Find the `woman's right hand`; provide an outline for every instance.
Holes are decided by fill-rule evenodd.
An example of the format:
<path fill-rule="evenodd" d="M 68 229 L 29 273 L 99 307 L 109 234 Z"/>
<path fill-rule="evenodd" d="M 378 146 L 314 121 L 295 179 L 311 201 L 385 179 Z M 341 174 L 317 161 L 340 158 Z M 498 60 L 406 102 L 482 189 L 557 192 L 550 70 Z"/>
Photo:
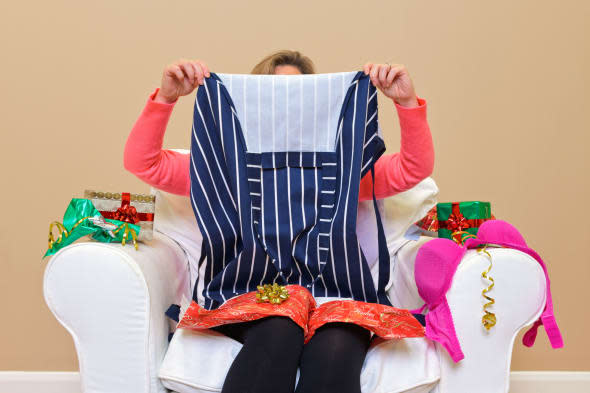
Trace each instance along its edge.
<path fill-rule="evenodd" d="M 193 60 L 181 59 L 166 66 L 163 73 L 160 89 L 153 101 L 169 103 L 175 102 L 179 97 L 190 94 L 198 85 L 203 85 L 205 77 L 209 77 L 210 73 L 206 64 L 200 60 Z"/>

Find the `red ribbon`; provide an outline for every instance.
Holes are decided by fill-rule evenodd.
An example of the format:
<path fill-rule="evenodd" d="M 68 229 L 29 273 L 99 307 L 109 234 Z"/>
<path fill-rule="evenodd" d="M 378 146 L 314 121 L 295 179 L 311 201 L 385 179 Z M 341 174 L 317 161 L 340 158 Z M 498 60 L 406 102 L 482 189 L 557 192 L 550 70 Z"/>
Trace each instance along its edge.
<path fill-rule="evenodd" d="M 100 211 L 104 218 L 113 219 L 134 224 L 136 224 L 142 221 L 154 221 L 154 213 L 138 213 L 135 207 L 130 205 L 130 193 L 124 192 L 121 197 L 121 205 L 115 212 L 109 211 Z"/>

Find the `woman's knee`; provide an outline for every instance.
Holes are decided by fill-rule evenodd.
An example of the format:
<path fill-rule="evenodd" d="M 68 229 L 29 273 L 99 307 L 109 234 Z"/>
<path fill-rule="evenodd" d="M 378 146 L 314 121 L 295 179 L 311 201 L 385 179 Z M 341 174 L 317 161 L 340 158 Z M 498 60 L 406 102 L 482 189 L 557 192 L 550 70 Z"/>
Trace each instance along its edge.
<path fill-rule="evenodd" d="M 309 344 L 310 351 L 313 347 L 317 347 L 317 352 L 323 352 L 324 349 L 330 348 L 331 356 L 338 359 L 340 354 L 354 353 L 363 358 L 369 345 L 371 336 L 370 331 L 360 326 L 351 323 L 333 322 L 322 326 L 316 332 Z"/>
<path fill-rule="evenodd" d="M 300 366 L 301 373 L 296 393 L 360 393 L 360 375 L 362 367 L 370 341 L 370 332 L 360 326 L 344 323 L 329 323 L 318 329 L 310 341 L 304 348 Z"/>
<path fill-rule="evenodd" d="M 286 351 L 297 355 L 302 351 L 304 338 L 303 329 L 288 317 L 278 316 L 273 316 L 259 319 L 247 332 L 244 339 L 244 345 L 254 345 L 271 353 L 280 353 Z"/>

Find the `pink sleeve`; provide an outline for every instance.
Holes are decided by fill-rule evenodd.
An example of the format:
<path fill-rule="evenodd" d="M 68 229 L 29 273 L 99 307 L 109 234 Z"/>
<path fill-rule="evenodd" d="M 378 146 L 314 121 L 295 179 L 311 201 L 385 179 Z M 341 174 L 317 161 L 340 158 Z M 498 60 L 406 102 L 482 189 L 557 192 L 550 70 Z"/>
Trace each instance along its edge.
<path fill-rule="evenodd" d="M 434 167 L 434 151 L 432 138 L 426 115 L 426 103 L 424 99 L 418 98 L 419 106 L 412 108 L 406 108 L 395 103 L 399 119 L 401 131 L 401 147 L 399 152 L 391 154 L 385 154 L 380 157 L 375 164 L 375 194 L 377 199 L 382 199 L 409 189 L 430 175 Z M 371 172 L 368 172 L 361 180 L 359 192 L 359 200 L 372 200 L 372 185 Z"/>
<path fill-rule="evenodd" d="M 138 118 L 129 135 L 124 150 L 124 168 L 153 187 L 172 193 L 187 196 L 190 192 L 189 164 L 190 158 L 189 154 L 184 154 L 162 148 L 166 127 L 176 101 L 172 103 L 162 103 L 153 101 L 159 90 L 159 86 L 150 95 L 142 112 Z"/>

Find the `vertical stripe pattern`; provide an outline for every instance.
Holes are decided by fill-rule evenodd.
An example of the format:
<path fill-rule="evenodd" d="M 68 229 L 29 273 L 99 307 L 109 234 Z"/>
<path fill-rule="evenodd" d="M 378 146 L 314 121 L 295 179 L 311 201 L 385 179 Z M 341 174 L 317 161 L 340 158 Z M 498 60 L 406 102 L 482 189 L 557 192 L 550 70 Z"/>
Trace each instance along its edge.
<path fill-rule="evenodd" d="M 389 259 L 381 221 L 378 216 L 379 242 L 379 275 L 375 283 L 356 236 L 356 219 L 360 181 L 386 148 L 378 133 L 376 89 L 360 70 L 352 74 L 319 74 L 317 80 L 310 76 L 289 76 L 285 81 L 268 76 L 223 76 L 239 101 L 240 117 L 224 81 L 214 72 L 197 91 L 191 136 L 190 199 L 203 239 L 203 276 L 194 287 L 193 300 L 204 299 L 201 305 L 207 309 L 216 308 L 231 297 L 254 290 L 257 285 L 266 283 L 295 284 L 306 286 L 317 297 L 327 296 L 390 304 L 382 290 L 389 280 Z M 309 137 L 315 142 L 311 148 Z"/>

